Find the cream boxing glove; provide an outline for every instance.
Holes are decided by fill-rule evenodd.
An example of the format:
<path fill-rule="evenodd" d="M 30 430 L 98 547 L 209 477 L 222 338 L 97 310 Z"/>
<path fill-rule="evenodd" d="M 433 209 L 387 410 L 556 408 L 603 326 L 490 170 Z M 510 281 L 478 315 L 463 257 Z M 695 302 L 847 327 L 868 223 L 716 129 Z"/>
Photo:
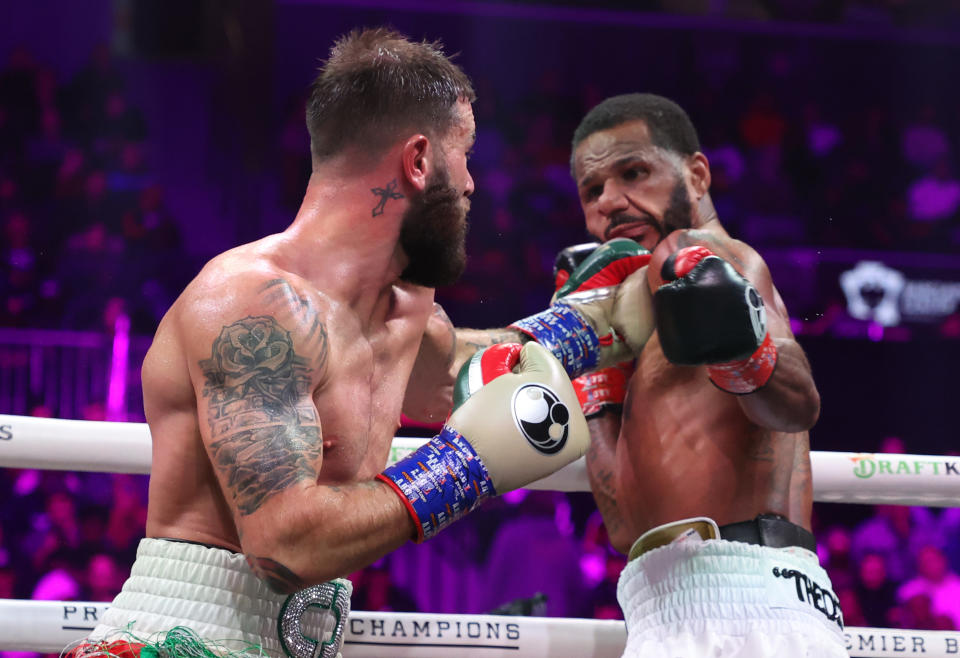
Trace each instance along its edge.
<path fill-rule="evenodd" d="M 427 539 L 474 509 L 487 498 L 519 488 L 550 474 L 582 456 L 589 442 L 589 431 L 572 385 L 559 362 L 548 350 L 536 343 L 496 345 L 478 354 L 461 369 L 455 391 L 455 409 L 440 433 L 412 454 L 387 469 L 376 477 L 391 486 L 404 501 L 417 529 L 417 542 Z M 474 386 L 470 387 L 471 367 L 474 372 Z"/>

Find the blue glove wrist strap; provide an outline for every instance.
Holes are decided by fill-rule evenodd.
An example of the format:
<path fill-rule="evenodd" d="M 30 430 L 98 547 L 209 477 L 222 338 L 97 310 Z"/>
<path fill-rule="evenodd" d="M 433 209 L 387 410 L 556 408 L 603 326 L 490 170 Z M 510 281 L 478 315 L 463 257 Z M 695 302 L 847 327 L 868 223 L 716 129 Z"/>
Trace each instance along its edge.
<path fill-rule="evenodd" d="M 553 353 L 561 363 L 571 379 L 596 368 L 599 358 L 600 343 L 596 333 L 581 314 L 568 305 L 558 302 L 546 310 L 515 322 L 511 326 L 529 335 Z"/>
<path fill-rule="evenodd" d="M 487 469 L 469 442 L 454 429 L 444 426 L 441 432 L 420 448 L 395 464 L 386 468 L 381 475 L 391 481 L 407 499 L 419 525 L 419 540 L 428 539 L 444 528 L 476 508 L 483 500 L 496 494 Z"/>

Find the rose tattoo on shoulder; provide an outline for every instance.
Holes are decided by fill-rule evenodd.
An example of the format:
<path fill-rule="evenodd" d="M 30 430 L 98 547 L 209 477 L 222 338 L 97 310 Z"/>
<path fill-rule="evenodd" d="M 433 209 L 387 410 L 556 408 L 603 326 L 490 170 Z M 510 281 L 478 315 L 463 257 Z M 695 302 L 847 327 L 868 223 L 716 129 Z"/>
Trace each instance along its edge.
<path fill-rule="evenodd" d="M 221 471 L 240 514 L 251 514 L 275 494 L 299 482 L 316 478 L 315 462 L 323 452 L 318 417 L 310 395 L 311 371 L 307 359 L 296 354 L 290 333 L 269 316 L 251 316 L 225 326 L 213 342 L 210 357 L 199 362 L 205 378 L 202 395 L 207 401 L 207 419 L 210 429 L 210 447 L 213 464 Z"/>
<path fill-rule="evenodd" d="M 306 360 L 295 354 L 289 332 L 280 327 L 271 316 L 249 317 L 224 327 L 213 345 L 211 358 L 200 363 L 206 378 L 204 394 L 215 389 L 227 400 L 244 398 L 250 395 L 259 395 L 265 411 L 278 418 L 293 410 L 296 401 L 304 392 L 303 387 L 309 382 L 309 370 Z"/>

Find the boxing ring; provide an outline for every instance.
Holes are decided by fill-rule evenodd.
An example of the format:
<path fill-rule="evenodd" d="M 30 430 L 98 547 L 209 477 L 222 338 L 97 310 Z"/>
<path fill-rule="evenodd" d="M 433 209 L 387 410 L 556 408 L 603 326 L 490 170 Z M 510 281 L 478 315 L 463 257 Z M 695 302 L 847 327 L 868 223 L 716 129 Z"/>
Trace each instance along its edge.
<path fill-rule="evenodd" d="M 623 621 L 503 616 L 352 611 L 347 623 L 343 648 L 344 658 L 415 658 L 484 657 L 619 658 L 627 638 Z M 151 458 L 151 439 L 145 423 L 78 421 L 0 415 L 0 467 L 149 474 Z M 914 505 L 960 507 L 960 457 L 921 455 L 813 451 L 812 456 L 814 500 L 821 502 Z M 55 653 L 89 633 L 107 608 L 108 603 L 0 600 L 0 651 L 27 651 Z M 854 657 L 922 655 L 932 658 L 960 655 L 960 631 L 941 631 L 848 627 L 844 631 L 848 652 Z M 534 489 L 564 491 L 590 491 L 583 459 L 528 487 Z M 427 439 L 396 438 L 390 451 L 391 464 L 423 444 Z"/>

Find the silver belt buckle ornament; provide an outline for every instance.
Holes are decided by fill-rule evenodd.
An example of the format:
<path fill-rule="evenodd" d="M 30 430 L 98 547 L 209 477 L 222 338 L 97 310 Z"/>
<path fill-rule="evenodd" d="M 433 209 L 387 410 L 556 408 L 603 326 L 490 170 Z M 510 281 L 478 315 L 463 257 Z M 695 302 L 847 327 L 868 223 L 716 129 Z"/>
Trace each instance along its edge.
<path fill-rule="evenodd" d="M 337 658 L 343 642 L 343 635 L 350 608 L 351 583 L 347 580 L 338 579 L 307 588 L 288 596 L 281 609 L 278 621 L 278 634 L 281 645 L 286 655 L 291 658 Z M 304 617 L 312 607 L 321 611 L 321 620 L 322 637 L 314 638 L 305 635 L 303 627 Z"/>

